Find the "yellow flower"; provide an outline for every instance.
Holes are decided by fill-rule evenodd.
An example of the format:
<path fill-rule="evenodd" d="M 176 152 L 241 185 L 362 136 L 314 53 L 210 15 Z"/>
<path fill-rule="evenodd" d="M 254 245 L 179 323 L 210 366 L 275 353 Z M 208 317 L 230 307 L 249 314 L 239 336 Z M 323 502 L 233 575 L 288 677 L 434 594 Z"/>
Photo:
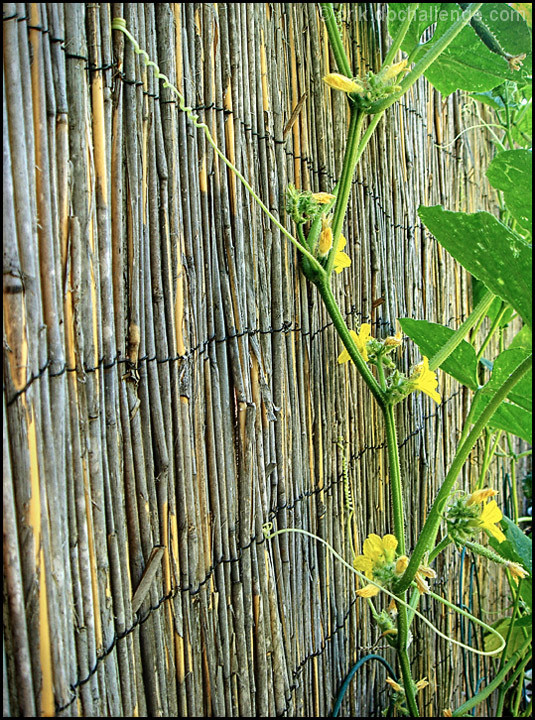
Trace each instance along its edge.
<path fill-rule="evenodd" d="M 492 500 L 484 505 L 478 520 L 478 525 L 491 533 L 500 543 L 507 539 L 502 531 L 497 524 L 502 520 L 503 515 L 495 500 Z"/>
<path fill-rule="evenodd" d="M 325 257 L 331 249 L 332 245 L 332 241 L 333 237 L 332 230 L 329 226 L 323 227 L 320 237 L 318 247 L 318 253 L 319 257 Z"/>
<path fill-rule="evenodd" d="M 453 711 L 449 708 L 445 708 L 447 709 L 444 709 L 443 716 L 446 717 L 453 717 L 452 712 Z"/>
<path fill-rule="evenodd" d="M 323 79 L 326 84 L 335 89 L 343 91 L 347 93 L 359 93 L 363 92 L 364 88 L 353 80 L 343 75 L 336 73 L 327 74 Z"/>
<path fill-rule="evenodd" d="M 356 591 L 356 594 L 361 597 L 367 598 L 372 597 L 376 595 L 380 592 L 380 588 L 371 584 L 369 584 L 364 587 Z"/>
<path fill-rule="evenodd" d="M 345 246 L 347 242 L 346 238 L 342 235 L 340 235 L 338 246 L 334 261 L 334 268 L 335 272 L 339 273 L 345 268 L 351 266 L 351 259 L 346 253 L 342 251 Z"/>
<path fill-rule="evenodd" d="M 354 567 L 358 570 L 366 575 L 369 579 L 373 579 L 373 571 L 387 564 L 393 562 L 398 542 L 395 536 L 387 534 L 382 538 L 378 535 L 372 533 L 366 539 L 363 544 L 363 554 L 356 557 L 354 561 Z"/>
<path fill-rule="evenodd" d="M 518 583 L 518 579 L 522 579 L 528 576 L 529 573 L 518 563 L 511 561 L 509 561 L 505 564 L 510 571 L 515 582 Z"/>
<path fill-rule="evenodd" d="M 424 594 L 429 592 L 429 586 L 424 578 L 431 579 L 436 578 L 436 572 L 432 568 L 422 565 L 420 565 L 415 575 L 414 579 L 418 590 L 420 594 Z"/>
<path fill-rule="evenodd" d="M 404 690 L 403 689 L 400 684 L 391 678 L 387 676 L 386 681 L 396 692 L 401 692 Z"/>
<path fill-rule="evenodd" d="M 328 204 L 337 197 L 333 194 L 325 192 L 318 192 L 312 194 L 312 198 L 319 204 Z"/>
<path fill-rule="evenodd" d="M 398 559 L 396 563 L 395 571 L 397 575 L 401 576 L 405 571 L 407 569 L 409 562 L 409 558 L 405 555 L 401 555 Z"/>
<path fill-rule="evenodd" d="M 469 497 L 467 501 L 467 505 L 477 504 L 486 501 L 489 497 L 493 497 L 497 495 L 499 491 L 489 488 L 485 488 L 478 490 L 474 491 Z"/>
<path fill-rule="evenodd" d="M 367 347 L 367 343 L 371 336 L 371 324 L 365 323 L 361 325 L 358 335 L 355 331 L 349 331 L 355 343 L 364 360 L 368 361 Z M 344 351 L 339 355 L 337 360 L 340 365 L 347 362 L 351 359 L 348 351 L 345 348 Z"/>
<path fill-rule="evenodd" d="M 422 690 L 429 685 L 429 683 L 426 677 L 417 682 L 416 685 L 416 691 L 418 692 Z"/>
<path fill-rule="evenodd" d="M 429 361 L 427 357 L 423 357 L 423 361 L 415 367 L 415 370 L 410 379 L 413 390 L 420 390 L 432 398 L 437 404 L 441 404 L 441 396 L 436 390 L 438 383 L 435 373 L 429 369 Z"/>
<path fill-rule="evenodd" d="M 384 346 L 389 347 L 399 347 L 402 343 L 402 332 L 398 331 L 395 336 L 388 336 L 384 341 Z"/>
<path fill-rule="evenodd" d="M 380 75 L 383 80 L 389 80 L 394 78 L 398 76 L 401 72 L 405 71 L 407 64 L 407 60 L 405 59 L 400 62 L 387 67 L 382 71 Z"/>

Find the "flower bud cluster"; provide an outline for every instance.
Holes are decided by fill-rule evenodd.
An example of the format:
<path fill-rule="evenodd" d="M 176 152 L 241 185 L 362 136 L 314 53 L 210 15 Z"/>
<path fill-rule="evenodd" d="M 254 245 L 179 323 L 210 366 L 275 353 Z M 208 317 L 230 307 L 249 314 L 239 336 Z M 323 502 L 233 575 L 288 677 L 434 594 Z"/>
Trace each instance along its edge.
<path fill-rule="evenodd" d="M 369 109 L 374 103 L 402 90 L 397 81 L 403 73 L 407 72 L 407 60 L 402 61 L 382 68 L 378 73 L 368 72 L 364 78 L 350 78 L 337 73 L 330 73 L 324 77 L 325 83 L 332 88 L 346 93 L 355 103 L 359 107 L 364 110 Z"/>

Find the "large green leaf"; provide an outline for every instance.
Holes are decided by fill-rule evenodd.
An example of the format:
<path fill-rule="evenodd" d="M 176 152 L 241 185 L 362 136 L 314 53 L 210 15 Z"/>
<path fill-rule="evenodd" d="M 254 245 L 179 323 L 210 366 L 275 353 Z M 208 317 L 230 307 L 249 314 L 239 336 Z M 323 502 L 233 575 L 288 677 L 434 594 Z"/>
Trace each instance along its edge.
<path fill-rule="evenodd" d="M 482 6 L 471 22 L 473 28 L 484 43 L 494 52 L 505 55 L 509 58 L 518 58 L 512 65 L 518 68 L 515 73 L 519 74 L 521 79 L 531 74 L 532 63 L 531 34 L 525 19 L 517 11 L 506 4 L 488 2 Z M 463 8 L 468 4 L 460 3 Z"/>
<path fill-rule="evenodd" d="M 512 433 L 530 442 L 532 430 L 531 395 L 531 372 L 525 375 L 516 385 L 507 398 L 513 402 L 503 402 L 493 415 L 489 422 L 489 426 Z M 520 347 L 505 350 L 495 359 L 490 380 L 486 384 L 476 395 L 473 400 L 472 419 L 474 423 L 491 400 L 495 393 L 530 353 L 530 349 Z"/>
<path fill-rule="evenodd" d="M 511 305 L 531 327 L 532 320 L 531 246 L 489 213 L 481 212 L 470 214 L 446 211 L 442 206 L 419 207 L 419 214 L 424 223 L 448 252 L 473 275 L 485 284 L 487 288 Z"/>
<path fill-rule="evenodd" d="M 456 37 L 440 56 L 426 71 L 425 76 L 442 94 L 447 95 L 458 89 L 480 92 L 492 89 L 506 80 L 514 80 L 515 76 L 506 59 L 489 48 L 478 35 L 474 28 L 468 24 Z M 409 54 L 417 45 L 423 32 L 436 22 L 435 32 L 420 52 L 424 51 L 440 38 L 460 15 L 461 9 L 458 3 L 422 3 L 417 10 L 413 21 L 404 39 L 402 49 Z M 394 36 L 405 18 L 409 3 L 389 3 L 389 33 Z"/>
<path fill-rule="evenodd" d="M 499 429 L 517 436 L 532 444 L 532 413 L 512 403 L 503 402 L 493 415 L 489 421 L 489 426 L 495 429 Z"/>
<path fill-rule="evenodd" d="M 422 354 L 429 358 L 433 357 L 449 340 L 455 331 L 442 325 L 422 320 L 416 320 L 409 318 L 401 318 L 399 322 L 403 330 L 418 346 Z M 441 369 L 451 375 L 460 382 L 474 390 L 478 388 L 477 377 L 477 362 L 475 350 L 469 343 L 463 340 L 441 366 Z"/>
<path fill-rule="evenodd" d="M 532 154 L 531 150 L 518 149 L 500 152 L 489 165 L 487 172 L 487 178 L 494 187 L 504 192 L 504 199 L 508 209 L 524 229 L 530 230 L 532 222 Z"/>

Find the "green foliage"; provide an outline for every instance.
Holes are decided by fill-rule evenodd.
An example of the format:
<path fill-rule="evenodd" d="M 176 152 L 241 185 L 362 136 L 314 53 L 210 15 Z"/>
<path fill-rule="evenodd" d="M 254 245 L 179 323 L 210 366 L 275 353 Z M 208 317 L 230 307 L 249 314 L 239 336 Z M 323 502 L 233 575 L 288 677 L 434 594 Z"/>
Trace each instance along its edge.
<path fill-rule="evenodd" d="M 423 356 L 431 357 L 437 353 L 442 346 L 446 344 L 454 333 L 453 329 L 423 320 L 416 320 L 409 318 L 400 318 L 399 322 L 403 330 L 418 346 Z M 440 367 L 444 371 L 466 386 L 474 390 L 478 389 L 477 372 L 477 364 L 476 353 L 472 345 L 463 340 Z"/>
<path fill-rule="evenodd" d="M 532 321 L 531 284 L 531 248 L 529 244 L 492 215 L 486 212 L 470 214 L 446 211 L 442 206 L 420 207 L 419 214 L 425 224 L 444 248 L 473 275 L 484 283 L 488 289 L 511 305 L 530 326 Z"/>
<path fill-rule="evenodd" d="M 513 69 L 511 58 L 526 54 L 526 59 L 531 58 L 530 43 L 530 33 L 525 21 L 518 12 L 504 4 L 485 3 L 472 20 L 471 26 L 466 26 L 440 56 L 425 72 L 425 76 L 442 94 L 447 95 L 459 89 L 475 92 L 489 91 L 507 80 L 516 80 L 517 70 Z M 417 57 L 441 38 L 461 12 L 461 5 L 453 3 L 421 3 L 401 46 L 402 50 Z M 389 8 L 389 31 L 392 36 L 396 34 L 406 14 L 409 3 L 390 3 Z M 421 43 L 420 39 L 426 30 L 430 38 Z"/>
<path fill-rule="evenodd" d="M 487 171 L 487 177 L 492 186 L 504 192 L 505 203 L 512 216 L 516 219 L 524 230 L 529 231 L 532 224 L 532 199 L 531 195 L 532 163 L 532 152 L 524 149 L 514 149 L 500 152 L 490 164 Z"/>

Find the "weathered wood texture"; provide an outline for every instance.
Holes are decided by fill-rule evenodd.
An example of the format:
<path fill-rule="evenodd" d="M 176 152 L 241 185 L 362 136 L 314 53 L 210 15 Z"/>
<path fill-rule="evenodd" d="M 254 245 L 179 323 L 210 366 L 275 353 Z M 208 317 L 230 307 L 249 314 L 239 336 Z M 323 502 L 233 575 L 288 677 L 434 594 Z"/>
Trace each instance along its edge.
<path fill-rule="evenodd" d="M 340 171 L 347 121 L 344 98 L 326 88 L 321 77 L 334 67 L 316 4 L 166 4 L 4 4 L 4 605 L 5 709 L 13 715 L 327 717 L 341 682 L 353 663 L 373 649 L 393 661 L 392 653 L 371 624 L 367 606 L 355 597 L 355 579 L 314 541 L 291 533 L 266 543 L 263 523 L 314 531 L 349 558 L 339 437 L 345 442 L 356 506 L 356 541 L 392 530 L 383 424 L 353 367 L 335 362 L 341 348 L 316 293 L 298 274 L 294 249 L 266 219 L 178 107 L 174 95 L 158 83 L 110 22 L 118 15 L 209 126 L 218 144 L 285 224 L 285 187 L 331 191 Z M 489 151 L 479 129 L 464 133 L 464 97 L 441 98 L 422 80 L 383 120 L 356 174 L 345 233 L 353 266 L 335 279 L 336 293 L 352 327 L 368 318 L 379 337 L 389 333 L 400 315 L 457 325 L 470 306 L 468 278 L 420 226 L 418 205 L 442 203 L 449 209 L 482 209 L 492 202 L 484 176 Z M 399 431 L 411 547 L 453 452 L 468 397 L 453 381 L 441 375 L 442 406 L 414 395 L 398 409 Z M 422 711 L 429 717 L 458 702 L 465 691 L 462 655 L 416 622 L 413 647 L 417 677 L 428 676 L 432 685 L 421 695 Z M 351 4 L 341 21 L 357 71 L 375 68 L 388 42 L 382 4 Z M 377 716 L 386 703 L 385 670 L 370 662 L 360 672 L 341 710 L 344 716 Z M 438 588 L 456 602 L 459 590 L 459 558 L 440 559 Z M 459 634 L 458 620 L 429 602 L 424 611 L 445 633 Z M 419 357 L 410 345 L 399 358 L 405 369 Z"/>

